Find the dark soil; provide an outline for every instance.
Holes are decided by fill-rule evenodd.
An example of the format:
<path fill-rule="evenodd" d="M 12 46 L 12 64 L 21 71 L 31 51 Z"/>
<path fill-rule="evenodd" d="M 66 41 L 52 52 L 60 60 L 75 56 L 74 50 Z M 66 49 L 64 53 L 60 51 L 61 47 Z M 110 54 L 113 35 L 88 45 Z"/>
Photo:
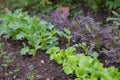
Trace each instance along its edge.
<path fill-rule="evenodd" d="M 74 78 L 72 76 L 68 75 L 66 75 L 63 71 L 61 67 L 61 65 L 57 64 L 55 61 L 51 60 L 50 61 L 49 55 L 47 55 L 44 51 L 38 50 L 37 54 L 33 57 L 28 55 L 24 56 L 21 56 L 19 53 L 20 49 L 22 48 L 21 43 L 23 42 L 19 41 L 2 41 L 2 43 L 4 43 L 3 47 L 6 52 L 7 52 L 4 56 L 4 53 L 0 58 L 0 74 L 1 72 L 0 76 L 0 80 L 30 80 L 28 77 L 27 79 L 28 75 L 33 76 L 34 76 L 34 79 L 32 80 L 74 80 Z M 7 60 L 3 57 L 5 56 L 9 56 L 9 60 L 11 60 L 13 61 L 9 63 L 7 67 L 2 66 L 2 64 L 5 64 L 5 60 Z"/>

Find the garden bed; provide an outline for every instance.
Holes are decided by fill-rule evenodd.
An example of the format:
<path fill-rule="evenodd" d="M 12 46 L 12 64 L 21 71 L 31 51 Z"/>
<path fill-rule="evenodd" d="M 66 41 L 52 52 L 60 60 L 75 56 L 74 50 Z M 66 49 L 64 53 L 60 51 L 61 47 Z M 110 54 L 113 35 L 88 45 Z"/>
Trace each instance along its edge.
<path fill-rule="evenodd" d="M 46 14 L 38 14 L 37 17 L 39 17 L 41 21 L 42 20 L 52 23 L 53 26 L 54 24 L 56 29 L 57 28 L 61 30 L 61 31 L 65 29 L 63 28 L 67 28 L 70 29 L 72 37 L 71 36 L 71 40 L 70 44 L 69 41 L 64 37 L 59 37 L 57 46 L 61 48 L 61 49 L 65 49 L 70 46 L 72 46 L 78 43 L 86 42 L 90 50 L 91 47 L 91 52 L 95 50 L 98 54 L 98 56 L 97 56 L 101 63 L 103 63 L 104 68 L 107 68 L 113 66 L 117 68 L 120 72 L 120 63 L 119 59 L 120 47 L 120 42 L 115 40 L 115 42 L 109 35 L 109 28 L 107 32 L 106 26 L 107 24 L 106 20 L 108 16 L 108 15 L 106 12 L 90 13 L 89 12 L 85 6 L 86 9 L 82 9 L 84 10 L 84 15 L 86 16 L 81 15 L 80 17 L 76 16 L 73 17 L 75 18 L 69 18 L 68 14 L 66 17 L 67 18 L 62 18 L 61 14 L 53 12 Z M 24 46 L 23 47 L 23 42 L 31 48 L 32 45 L 28 43 L 29 39 L 27 40 L 26 41 L 27 38 L 20 40 L 5 39 L 2 37 L 1 37 L 0 41 L 2 44 L 2 46 L 0 56 L 0 80 L 73 80 L 77 77 L 74 74 L 68 75 L 64 73 L 62 66 L 62 64 L 58 64 L 55 60 L 50 60 L 50 56 L 47 54 L 46 53 L 46 49 L 41 49 L 39 47 L 37 51 L 36 49 L 36 54 L 31 55 L 27 54 L 23 55 L 20 55 L 20 51 Z M 81 34 L 82 31 L 86 30 L 86 24 L 90 26 L 91 30 L 94 32 L 89 33 L 89 29 L 86 34 Z M 85 53 L 85 49 L 79 48 L 77 48 L 76 53 Z M 98 41 L 98 47 L 94 46 L 93 47 L 92 44 L 88 44 L 92 42 L 93 40 L 93 44 L 94 45 L 94 40 L 97 44 Z M 93 35 L 95 34 L 95 36 L 101 40 L 96 41 L 94 38 L 90 36 Z M 112 45 L 108 43 L 113 43 L 113 44 L 115 47 L 110 48 L 107 46 Z M 99 21 L 103 23 L 100 25 L 95 21 Z M 112 36 L 117 35 L 117 34 L 113 32 Z M 94 17 L 96 19 L 95 20 L 92 18 L 90 17 Z M 87 56 L 88 56 L 88 54 L 84 54 Z M 110 24 L 107 25 L 111 25 L 111 22 Z M 80 31 L 81 29 L 81 32 L 78 31 Z M 107 35 L 107 39 L 106 37 Z M 100 49 L 99 47 L 100 45 Z"/>

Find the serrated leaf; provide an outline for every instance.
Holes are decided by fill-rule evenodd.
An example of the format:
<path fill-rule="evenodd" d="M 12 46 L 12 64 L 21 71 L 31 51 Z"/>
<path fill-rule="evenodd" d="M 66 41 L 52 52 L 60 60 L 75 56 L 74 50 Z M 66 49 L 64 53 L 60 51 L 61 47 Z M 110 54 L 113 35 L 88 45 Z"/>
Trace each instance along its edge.
<path fill-rule="evenodd" d="M 30 51 L 29 47 L 25 46 L 25 47 L 21 49 L 20 54 L 23 55 L 24 55 L 30 52 Z"/>
<path fill-rule="evenodd" d="M 21 40 L 25 38 L 26 34 L 23 32 L 20 33 L 15 36 L 16 41 L 17 40 Z"/>
<path fill-rule="evenodd" d="M 64 66 L 63 69 L 66 74 L 72 74 L 73 73 L 73 69 L 70 69 L 72 68 L 68 66 Z"/>

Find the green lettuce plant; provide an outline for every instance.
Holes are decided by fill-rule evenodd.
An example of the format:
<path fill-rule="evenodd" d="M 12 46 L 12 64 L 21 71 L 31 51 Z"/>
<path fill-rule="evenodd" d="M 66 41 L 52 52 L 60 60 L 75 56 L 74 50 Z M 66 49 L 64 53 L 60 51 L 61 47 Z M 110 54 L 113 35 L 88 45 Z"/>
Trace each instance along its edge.
<path fill-rule="evenodd" d="M 101 64 L 97 58 L 91 58 L 90 56 L 86 56 L 83 54 L 79 54 L 75 52 L 76 48 L 73 46 L 71 47 L 69 47 L 64 50 L 59 48 L 60 47 L 54 47 L 50 48 L 47 52 L 50 56 L 50 58 L 56 60 L 57 63 L 62 64 L 63 69 L 66 74 L 72 74 L 76 76 L 75 80 L 120 80 L 120 74 L 116 68 L 114 67 L 104 68 L 102 62 Z"/>

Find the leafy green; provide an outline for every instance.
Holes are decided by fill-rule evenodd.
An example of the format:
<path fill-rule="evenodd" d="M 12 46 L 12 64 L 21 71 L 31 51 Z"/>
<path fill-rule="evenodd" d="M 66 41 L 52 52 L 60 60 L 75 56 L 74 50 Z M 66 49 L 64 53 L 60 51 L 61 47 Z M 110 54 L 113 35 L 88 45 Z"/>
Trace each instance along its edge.
<path fill-rule="evenodd" d="M 58 62 L 56 63 L 62 64 L 64 72 L 67 74 L 74 74 L 76 76 L 75 80 L 120 80 L 120 74 L 116 68 L 114 67 L 104 68 L 102 62 L 101 64 L 97 58 L 91 58 L 90 56 L 86 56 L 83 54 L 81 54 L 75 53 L 76 48 L 74 47 L 76 46 L 71 46 L 73 47 L 69 47 L 64 50 L 59 48 L 60 47 L 53 47 L 48 50 L 47 51 L 48 54 L 50 54 L 50 58 L 55 60 Z"/>
<path fill-rule="evenodd" d="M 39 20 L 39 18 L 35 17 L 36 16 L 31 17 L 25 12 L 26 13 L 22 13 L 20 10 L 16 10 L 18 11 L 15 11 L 15 13 L 12 13 L 10 12 L 4 15 L 1 15 L 0 17 L 0 21 L 2 21 L 2 25 L 0 27 L 0 36 L 3 35 L 3 37 L 7 38 L 11 38 L 15 40 L 28 40 L 28 42 L 29 46 L 24 45 L 24 47 L 21 51 L 21 54 L 24 55 L 27 53 L 31 55 L 35 55 L 36 51 L 39 49 L 45 50 L 50 48 L 58 44 L 57 39 L 58 41 L 57 35 L 61 32 L 57 29 L 51 24 L 44 21 Z"/>

